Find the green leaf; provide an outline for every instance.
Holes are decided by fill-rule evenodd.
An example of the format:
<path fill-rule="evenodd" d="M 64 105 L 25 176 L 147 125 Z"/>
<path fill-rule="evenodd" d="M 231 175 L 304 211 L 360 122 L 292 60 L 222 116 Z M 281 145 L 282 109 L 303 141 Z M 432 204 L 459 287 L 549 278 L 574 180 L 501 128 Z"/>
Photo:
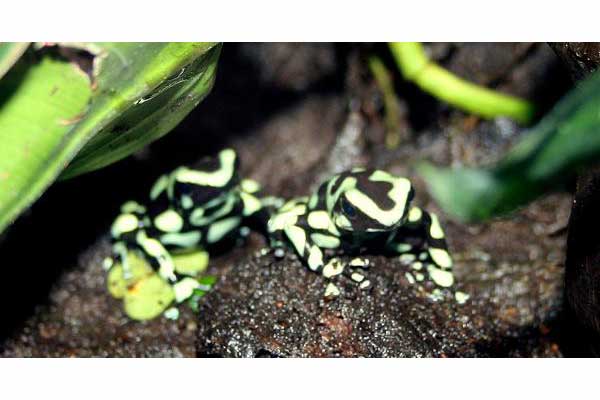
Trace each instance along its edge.
<path fill-rule="evenodd" d="M 93 70 L 90 78 L 73 63 L 56 59 L 47 51 L 42 52 L 40 62 L 31 64 L 22 58 L 0 83 L 0 185 L 8 190 L 0 190 L 0 232 L 24 210 L 63 172 L 62 178 L 70 177 L 105 166 L 126 156 L 165 134 L 181 121 L 209 92 L 213 85 L 220 45 L 205 43 L 110 43 L 82 44 L 62 45 L 89 52 L 93 57 Z"/>
<path fill-rule="evenodd" d="M 413 82 L 424 91 L 449 104 L 484 118 L 493 118 L 497 116 L 507 116 L 521 123 L 530 124 L 535 115 L 535 107 L 532 103 L 520 98 L 504 94 L 470 82 L 457 76 L 433 62 L 429 60 L 421 43 L 414 42 L 389 43 L 390 51 L 405 79 Z"/>
<path fill-rule="evenodd" d="M 10 43 L 6 42 L 4 43 L 0 43 L 0 80 L 8 71 L 19 59 L 23 54 L 29 45 L 29 42 L 17 43 Z"/>
<path fill-rule="evenodd" d="M 165 134 L 178 124 L 210 91 L 213 86 L 220 46 L 209 43 L 109 43 L 95 45 L 102 49 L 98 56 L 98 65 L 96 73 L 97 86 L 90 110 L 80 129 L 89 131 L 88 135 L 93 137 L 71 163 L 63 175 L 64 179 L 105 166 L 126 156 Z"/>
<path fill-rule="evenodd" d="M 198 279 L 198 281 L 201 285 L 208 286 L 213 286 L 217 281 L 217 277 L 212 275 L 206 275 Z"/>
<path fill-rule="evenodd" d="M 563 98 L 550 113 L 525 135 L 521 141 L 511 149 L 499 163 L 488 168 L 460 168 L 456 169 L 438 168 L 426 163 L 421 164 L 418 169 L 430 187 L 431 193 L 446 211 L 466 221 L 482 220 L 509 212 L 539 196 L 573 174 L 579 168 L 589 163 L 596 162 L 600 155 L 600 73 L 596 73 L 578 86 Z"/>
<path fill-rule="evenodd" d="M 62 151 L 74 140 L 72 132 L 76 121 L 85 111 L 91 96 L 91 90 L 88 77 L 71 64 L 45 56 L 40 62 L 30 65 L 25 62 L 18 62 L 0 82 L 0 172 L 0 231 L 23 209 L 27 206 L 40 194 L 62 169 L 66 158 Z"/>

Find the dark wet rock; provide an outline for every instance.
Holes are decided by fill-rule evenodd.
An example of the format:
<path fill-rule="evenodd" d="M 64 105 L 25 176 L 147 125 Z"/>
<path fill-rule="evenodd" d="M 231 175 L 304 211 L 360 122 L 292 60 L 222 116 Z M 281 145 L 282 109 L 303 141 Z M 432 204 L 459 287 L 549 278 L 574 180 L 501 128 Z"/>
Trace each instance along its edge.
<path fill-rule="evenodd" d="M 597 70 L 600 65 L 600 43 L 549 43 L 552 48 L 565 64 L 568 68 L 574 80 L 581 80 L 596 70 Z"/>
<path fill-rule="evenodd" d="M 343 96 L 327 95 L 325 96 L 314 96 L 266 122 L 259 130 L 245 139 L 236 141 L 233 145 L 239 152 L 242 163 L 242 174 L 260 181 L 267 193 L 286 197 L 304 191 L 306 182 L 312 180 L 320 167 L 326 160 L 330 150 L 337 140 L 338 130 L 344 119 L 345 111 Z"/>
<path fill-rule="evenodd" d="M 197 351 L 199 356 L 240 357 L 254 357 L 266 354 L 279 357 L 308 357 L 489 356 L 560 356 L 555 327 L 562 302 L 562 257 L 564 235 L 552 235 L 566 222 L 569 200 L 567 196 L 542 199 L 522 211 L 512 220 L 470 226 L 448 225 L 448 235 L 456 260 L 457 288 L 472 295 L 465 305 L 459 305 L 449 293 L 444 301 L 434 301 L 407 280 L 405 273 L 409 269 L 397 261 L 380 256 L 372 256 L 369 277 L 374 284 L 371 290 L 363 291 L 341 281 L 342 295 L 331 300 L 324 297 L 325 280 L 302 265 L 290 253 L 281 261 L 269 254 L 259 255 L 234 265 L 213 291 L 202 299 L 199 313 Z"/>
<path fill-rule="evenodd" d="M 483 43 L 462 43 L 454 45 L 452 56 L 447 61 L 446 66 L 453 72 L 464 78 L 481 85 L 489 85 L 505 78 L 526 55 L 535 44 L 529 43 L 496 43 L 491 46 Z"/>
<path fill-rule="evenodd" d="M 452 326 L 462 326 L 469 318 L 460 318 L 457 312 L 458 308 L 452 300 L 449 304 L 432 302 L 412 288 L 402 274 L 405 268 L 383 258 L 372 258 L 377 271 L 373 289 L 365 291 L 342 285 L 344 292 L 340 297 L 329 300 L 323 299 L 324 281 L 316 274 L 312 273 L 292 259 L 278 261 L 269 255 L 257 257 L 246 263 L 236 266 L 215 292 L 203 301 L 200 309 L 198 349 L 198 356 L 254 357 L 264 352 L 281 357 L 370 356 L 375 357 L 461 355 L 477 354 L 468 342 L 482 340 L 480 329 L 474 329 L 476 322 L 458 330 Z"/>
<path fill-rule="evenodd" d="M 600 210 L 598 206 L 600 198 L 600 167 L 596 166 L 580 173 L 578 177 L 569 225 L 566 260 L 565 286 L 567 331 L 566 335 L 569 339 L 569 351 L 576 355 L 600 355 L 600 290 L 597 285 L 600 280 L 600 244 L 597 233 L 600 222 Z M 552 47 L 568 68 L 575 81 L 584 79 L 600 67 L 600 43 L 550 43 Z"/>
<path fill-rule="evenodd" d="M 600 289 L 597 284 L 600 280 L 600 241 L 597 234 L 600 223 L 600 209 L 598 205 L 600 201 L 600 168 L 596 167 L 581 174 L 578 180 L 569 226 L 569 232 L 567 246 L 566 273 L 566 297 L 569 311 L 573 318 L 572 335 L 579 337 L 579 346 L 575 351 L 591 350 L 596 356 L 600 355 Z"/>
<path fill-rule="evenodd" d="M 337 69 L 336 49 L 334 43 L 246 43 L 240 45 L 241 54 L 246 57 L 254 64 L 259 72 L 257 77 L 262 84 L 283 89 L 302 91 L 335 74 Z"/>

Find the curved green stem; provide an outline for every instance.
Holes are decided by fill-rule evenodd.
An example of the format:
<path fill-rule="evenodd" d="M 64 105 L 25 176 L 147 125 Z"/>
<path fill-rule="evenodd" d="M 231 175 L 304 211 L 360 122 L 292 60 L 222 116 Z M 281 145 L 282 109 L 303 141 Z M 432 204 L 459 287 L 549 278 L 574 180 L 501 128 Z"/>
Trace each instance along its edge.
<path fill-rule="evenodd" d="M 535 115 L 535 107 L 531 102 L 514 96 L 506 95 L 472 83 L 460 78 L 428 59 L 421 44 L 414 42 L 399 42 L 397 43 L 389 43 L 389 47 L 396 62 L 405 79 L 413 82 L 423 90 L 443 101 L 456 107 L 485 118 L 493 118 L 499 116 L 505 116 L 511 118 L 520 123 L 527 124 L 531 123 Z"/>
<path fill-rule="evenodd" d="M 397 148 L 401 141 L 402 137 L 401 132 L 398 100 L 394 88 L 390 73 L 379 57 L 371 56 L 368 61 L 369 67 L 377 85 L 383 96 L 383 104 L 385 112 L 386 138 L 386 146 L 391 149 Z"/>

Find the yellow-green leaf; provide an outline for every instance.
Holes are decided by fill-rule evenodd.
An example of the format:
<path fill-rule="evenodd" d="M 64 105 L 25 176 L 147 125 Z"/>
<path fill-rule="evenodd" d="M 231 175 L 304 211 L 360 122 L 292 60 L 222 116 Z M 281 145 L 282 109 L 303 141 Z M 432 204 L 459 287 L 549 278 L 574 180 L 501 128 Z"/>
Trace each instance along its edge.
<path fill-rule="evenodd" d="M 0 80 L 8 71 L 19 59 L 25 51 L 30 44 L 27 42 L 22 42 L 13 43 L 9 42 L 0 43 Z"/>
<path fill-rule="evenodd" d="M 213 84 L 220 45 L 209 43 L 69 43 L 60 46 L 87 51 L 93 59 L 93 69 L 88 77 L 74 62 L 69 62 L 44 49 L 25 55 L 0 82 L 0 232 L 28 206 L 62 173 L 62 178 L 70 177 L 105 166 L 126 156 L 170 131 L 208 94 Z"/>
<path fill-rule="evenodd" d="M 92 93 L 88 77 L 70 63 L 46 57 L 37 63 L 18 62 L 0 82 L 0 230 L 39 195 L 64 167 L 65 157 L 61 157 L 62 150 L 75 140 L 73 128 L 85 113 Z"/>
<path fill-rule="evenodd" d="M 573 175 L 580 168 L 589 164 L 597 163 L 600 156 L 600 72 L 597 72 L 569 93 L 534 127 L 511 149 L 498 164 L 485 168 L 438 168 L 425 163 L 419 166 L 419 170 L 427 182 L 434 197 L 446 211 L 465 221 L 474 221 L 483 220 L 512 211 L 541 195 Z"/>

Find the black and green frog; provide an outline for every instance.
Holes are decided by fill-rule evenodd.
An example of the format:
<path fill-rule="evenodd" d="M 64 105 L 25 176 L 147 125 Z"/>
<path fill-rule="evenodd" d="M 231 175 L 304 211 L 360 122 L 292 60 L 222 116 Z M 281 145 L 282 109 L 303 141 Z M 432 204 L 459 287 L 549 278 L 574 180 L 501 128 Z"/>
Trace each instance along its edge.
<path fill-rule="evenodd" d="M 359 284 L 360 288 L 367 288 L 371 285 L 364 272 L 369 266 L 368 259 L 356 257 L 344 266 L 336 257 L 327 258 L 325 252 L 347 254 L 375 253 L 399 255 L 400 260 L 412 267 L 405 274 L 410 283 L 427 280 L 432 282 L 440 289 L 451 287 L 454 283 L 452 259 L 447 249 L 444 232 L 436 215 L 411 204 L 415 193 L 409 180 L 381 170 L 355 168 L 333 176 L 322 183 L 311 196 L 293 199 L 284 204 L 269 220 L 268 227 L 272 241 L 272 246 L 279 247 L 289 242 L 303 262 L 313 271 L 323 274 L 327 279 L 343 274 Z M 329 284 L 327 294 L 335 295 L 340 292 L 335 285 Z"/>
<path fill-rule="evenodd" d="M 198 287 L 203 288 L 198 278 L 199 273 L 205 268 L 208 261 L 207 249 L 239 237 L 244 233 L 244 223 L 253 218 L 264 221 L 258 224 L 265 224 L 269 216 L 262 213 L 265 200 L 257 197 L 261 187 L 257 182 L 239 178 L 239 159 L 233 149 L 224 149 L 215 157 L 205 158 L 192 168 L 182 166 L 160 177 L 152 187 L 145 205 L 131 200 L 122 205 L 120 214 L 114 221 L 111 228 L 113 259 L 108 259 L 104 266 L 110 271 L 116 265 L 125 281 L 138 282 L 130 279 L 135 275 L 131 261 L 133 255 L 146 260 L 173 291 L 175 302 L 181 302 L 189 298 Z M 201 259 L 203 264 L 190 268 L 188 262 L 176 262 L 192 252 L 206 254 Z"/>
<path fill-rule="evenodd" d="M 444 232 L 436 215 L 412 205 L 414 190 L 409 180 L 381 170 L 357 168 L 335 175 L 323 182 L 313 194 L 284 202 L 277 198 L 260 196 L 260 186 L 257 182 L 240 178 L 238 170 L 238 158 L 232 149 L 224 149 L 214 158 L 207 158 L 194 168 L 181 167 L 159 178 L 150 191 L 148 202 L 144 205 L 134 202 L 125 202 L 112 227 L 113 251 L 125 278 L 132 273 L 128 265 L 128 254 L 133 252 L 145 258 L 154 268 L 162 279 L 170 284 L 175 292 L 175 300 L 179 302 L 189 297 L 199 284 L 197 278 L 178 269 L 174 254 L 192 250 L 203 251 L 228 239 L 239 237 L 244 231 L 245 222 L 251 219 L 267 234 L 271 247 L 279 251 L 289 244 L 308 268 L 332 280 L 339 275 L 347 277 L 365 289 L 371 285 L 366 272 L 369 266 L 368 259 L 359 257 L 363 253 L 379 253 L 399 256 L 401 261 L 411 266 L 405 275 L 410 282 L 429 281 L 442 290 L 453 286 L 452 259 L 447 249 Z M 337 258 L 336 254 L 353 254 L 357 256 L 345 265 Z M 331 281 L 326 288 L 326 296 L 339 294 L 339 290 Z"/>

